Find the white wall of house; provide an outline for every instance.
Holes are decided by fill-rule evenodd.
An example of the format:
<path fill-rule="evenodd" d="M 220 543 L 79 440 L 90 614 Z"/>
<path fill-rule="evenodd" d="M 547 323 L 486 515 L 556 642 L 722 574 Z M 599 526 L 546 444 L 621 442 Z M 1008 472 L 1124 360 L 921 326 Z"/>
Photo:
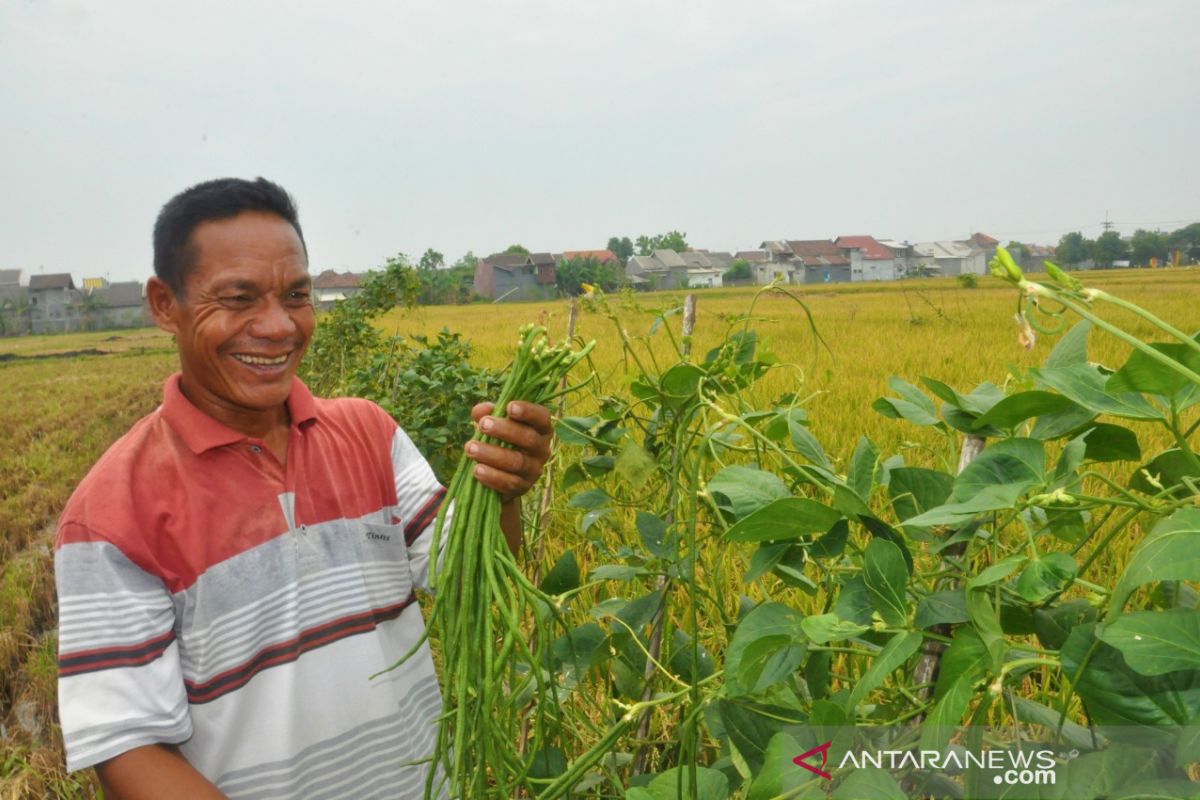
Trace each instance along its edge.
<path fill-rule="evenodd" d="M 864 281 L 891 281 L 897 279 L 897 272 L 895 259 L 863 259 L 859 275 L 855 280 Z"/>

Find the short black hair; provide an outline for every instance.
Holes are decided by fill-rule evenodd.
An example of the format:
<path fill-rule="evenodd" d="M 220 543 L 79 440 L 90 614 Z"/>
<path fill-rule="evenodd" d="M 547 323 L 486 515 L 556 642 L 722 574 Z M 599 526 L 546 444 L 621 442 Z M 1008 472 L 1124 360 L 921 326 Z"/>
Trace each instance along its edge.
<path fill-rule="evenodd" d="M 295 229 L 307 257 L 307 251 L 294 200 L 280 185 L 261 177 L 252 181 L 236 178 L 224 178 L 203 182 L 190 187 L 170 199 L 160 210 L 153 231 L 153 257 L 155 275 L 170 287 L 177 296 L 183 297 L 186 273 L 191 267 L 192 254 L 189 250 L 190 237 L 195 228 L 204 222 L 231 218 L 247 211 L 258 211 L 276 214 Z"/>

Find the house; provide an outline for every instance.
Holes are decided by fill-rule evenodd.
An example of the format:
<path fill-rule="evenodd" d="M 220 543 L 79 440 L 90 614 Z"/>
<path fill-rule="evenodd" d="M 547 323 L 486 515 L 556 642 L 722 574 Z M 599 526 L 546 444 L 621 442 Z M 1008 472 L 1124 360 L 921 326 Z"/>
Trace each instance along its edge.
<path fill-rule="evenodd" d="M 21 273 L 21 269 L 5 269 L 0 271 L 0 302 L 10 299 L 14 299 L 19 296 L 23 297 L 26 296 L 25 288 L 21 286 L 20 281 Z"/>
<path fill-rule="evenodd" d="M 840 236 L 835 243 L 839 249 L 851 258 L 851 280 L 856 282 L 863 281 L 891 281 L 897 278 L 895 257 L 891 250 L 867 234 L 858 236 Z"/>
<path fill-rule="evenodd" d="M 999 240 L 984 233 L 976 232 L 964 242 L 974 250 L 983 253 L 985 266 L 996 254 L 997 248 L 1000 244 Z"/>
<path fill-rule="evenodd" d="M 659 250 L 650 255 L 634 255 L 626 262 L 625 271 L 627 279 L 634 288 L 648 290 L 685 288 L 688 284 L 688 265 L 679 254 L 671 250 Z"/>
<path fill-rule="evenodd" d="M 480 260 L 476 268 L 473 285 L 474 292 L 480 296 L 493 298 L 497 301 L 507 301 L 551 299 L 557 295 L 557 259 L 550 253 L 525 254 L 521 253 L 497 253 Z"/>
<path fill-rule="evenodd" d="M 754 283 L 758 285 L 765 285 L 771 283 L 776 272 L 783 274 L 783 270 L 778 269 L 778 265 L 772 263 L 768 251 L 763 249 L 737 251 L 734 255 L 735 261 L 740 260 L 750 263 Z M 782 278 L 786 281 L 786 275 Z"/>
<path fill-rule="evenodd" d="M 677 254 L 685 264 L 686 284 L 688 288 L 712 288 L 722 286 L 722 269 L 713 265 L 708 253 L 701 251 L 688 251 Z"/>
<path fill-rule="evenodd" d="M 921 275 L 924 259 L 916 253 L 913 245 L 907 241 L 903 241 L 888 239 L 878 239 L 879 243 L 892 252 L 895 265 L 896 279 Z"/>
<path fill-rule="evenodd" d="M 925 262 L 926 268 L 932 267 L 936 269 L 937 273 L 944 276 L 955 276 L 963 274 L 984 275 L 987 269 L 987 261 L 985 251 L 964 241 L 934 241 L 914 244 L 914 250 Z"/>
<path fill-rule="evenodd" d="M 802 267 L 802 272 L 796 275 L 794 281 L 809 284 L 847 282 L 853 281 L 850 258 L 831 240 L 788 240 L 787 244 L 795 259 Z"/>
<path fill-rule="evenodd" d="M 82 282 L 82 289 L 85 293 L 89 293 L 99 289 L 107 287 L 109 284 L 105 278 L 101 277 L 93 277 L 91 278 L 84 278 Z"/>
<path fill-rule="evenodd" d="M 595 260 L 598 264 L 606 264 L 613 263 L 619 265 L 619 258 L 610 250 L 605 249 L 601 250 L 569 250 L 562 253 L 562 260 L 587 259 Z"/>
<path fill-rule="evenodd" d="M 327 269 L 322 272 L 314 278 L 312 284 L 314 304 L 319 308 L 324 309 L 329 308 L 337 301 L 352 297 L 361 292 L 361 282 L 366 276 L 365 274 L 348 272 L 342 273 Z"/>
<path fill-rule="evenodd" d="M 71 275 L 66 272 L 31 276 L 28 288 L 31 308 L 32 329 L 34 333 L 49 333 L 76 330 L 81 326 L 77 310 L 80 294 L 75 286 Z"/>
<path fill-rule="evenodd" d="M 106 281 L 104 286 L 91 292 L 100 302 L 98 313 L 99 321 L 93 321 L 92 327 L 110 328 L 125 327 L 139 327 L 149 324 L 151 320 L 143 295 L 143 285 L 137 281 L 115 282 L 110 284 Z"/>

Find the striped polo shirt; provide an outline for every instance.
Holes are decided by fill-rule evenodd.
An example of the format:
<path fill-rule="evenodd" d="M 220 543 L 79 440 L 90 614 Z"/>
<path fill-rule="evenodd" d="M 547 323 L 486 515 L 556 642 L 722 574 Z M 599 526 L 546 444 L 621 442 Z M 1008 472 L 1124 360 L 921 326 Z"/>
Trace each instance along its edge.
<path fill-rule="evenodd" d="M 176 743 L 191 764 L 232 798 L 355 798 L 420 796 L 431 750 L 441 701 L 428 646 L 398 668 L 371 680 L 372 675 L 393 665 L 420 640 L 425 627 L 412 590 L 425 585 L 433 519 L 444 491 L 410 439 L 381 408 L 363 399 L 317 400 L 297 378 L 287 403 L 291 419 L 286 464 L 280 464 L 263 442 L 229 429 L 197 409 L 182 395 L 177 374 L 165 384 L 163 403 L 111 447 L 80 484 L 61 515 L 56 542 L 56 574 L 59 603 L 59 707 L 69 771 L 84 768 L 149 743 Z"/>

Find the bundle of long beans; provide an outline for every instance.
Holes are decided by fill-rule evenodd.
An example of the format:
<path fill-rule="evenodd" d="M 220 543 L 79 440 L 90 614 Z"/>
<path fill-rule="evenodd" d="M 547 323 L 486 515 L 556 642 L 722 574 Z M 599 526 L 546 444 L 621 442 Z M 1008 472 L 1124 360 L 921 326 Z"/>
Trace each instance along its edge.
<path fill-rule="evenodd" d="M 435 522 L 430 559 L 430 585 L 435 595 L 429 623 L 437 631 L 442 655 L 443 710 L 426 787 L 426 798 L 449 794 L 462 798 L 510 798 L 520 791 L 531 797 L 539 794 L 530 774 L 535 761 L 520 751 L 517 735 L 530 698 L 549 699 L 549 708 L 556 708 L 556 684 L 544 670 L 545 660 L 531 645 L 540 650 L 553 641 L 549 628 L 557 612 L 552 601 L 523 575 L 500 527 L 501 502 L 497 493 L 473 478 L 474 460 L 463 458 L 452 480 Z M 594 342 L 575 350 L 567 343 L 549 345 L 544 327 L 528 325 L 521 328 L 517 351 L 492 415 L 503 416 L 511 400 L 544 404 L 566 390 L 561 387 L 566 374 L 590 351 Z M 537 702 L 532 709 L 536 717 L 528 752 L 536 753 L 551 734 L 544 723 L 547 703 Z M 497 445 L 496 440 L 477 432 L 474 440 Z"/>

